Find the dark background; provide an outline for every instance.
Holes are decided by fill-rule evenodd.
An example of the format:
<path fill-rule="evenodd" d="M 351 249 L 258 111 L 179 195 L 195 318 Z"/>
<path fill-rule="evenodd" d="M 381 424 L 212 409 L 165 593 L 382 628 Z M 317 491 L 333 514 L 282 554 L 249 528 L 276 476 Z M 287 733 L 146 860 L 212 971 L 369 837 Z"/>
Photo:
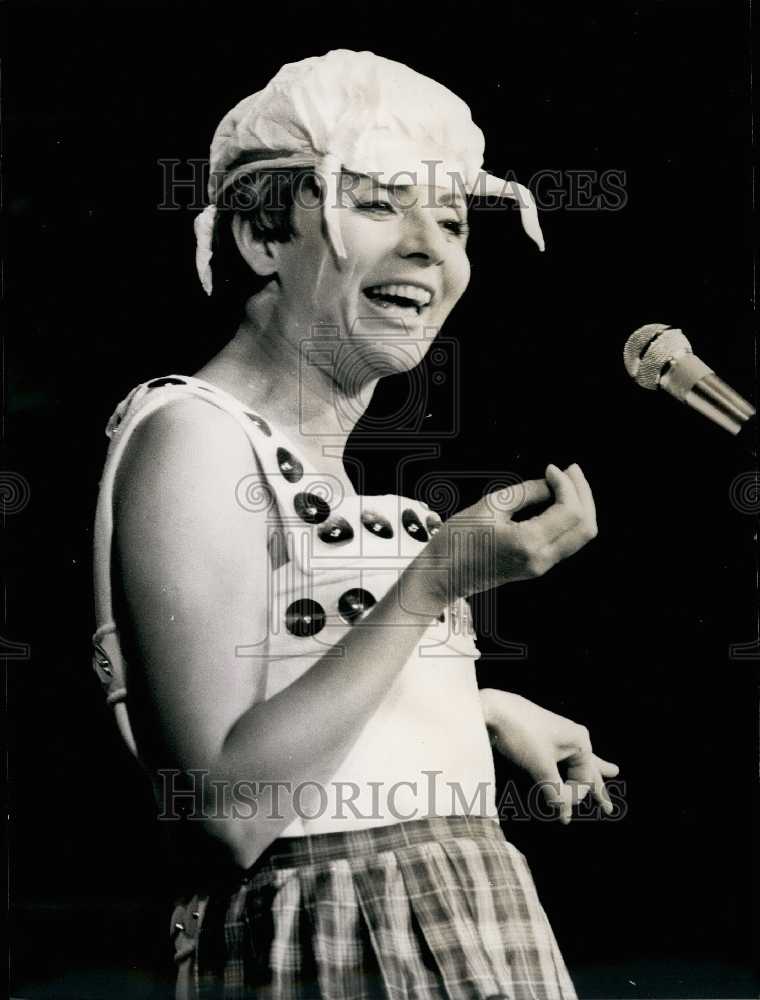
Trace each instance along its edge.
<path fill-rule="evenodd" d="M 439 79 L 467 100 L 487 139 L 487 167 L 528 182 L 538 170 L 578 170 L 625 170 L 626 205 L 619 211 L 544 211 L 545 255 L 522 236 L 516 212 L 473 214 L 473 282 L 444 331 L 459 351 L 435 386 L 431 360 L 420 376 L 427 418 L 418 430 L 440 439 L 440 456 L 413 461 L 421 436 L 386 436 L 379 452 L 355 435 L 351 455 L 367 462 L 363 492 L 424 493 L 424 476 L 436 469 L 455 481 L 464 504 L 502 472 L 538 475 L 546 462 L 579 461 L 593 486 L 599 511 L 600 539 L 544 579 L 499 593 L 498 636 L 528 645 L 527 659 L 488 660 L 503 644 L 484 636 L 483 682 L 517 691 L 588 725 L 599 753 L 620 763 L 624 803 L 616 818 L 570 825 L 512 820 L 506 834 L 525 851 L 581 995 L 589 997 L 748 997 L 758 995 L 752 972 L 756 762 L 757 646 L 741 659 L 728 647 L 757 640 L 755 519 L 731 501 L 731 483 L 757 466 L 752 433 L 736 440 L 663 395 L 645 395 L 624 374 L 620 350 L 631 329 L 656 320 L 683 327 L 700 355 L 745 396 L 754 394 L 750 154 L 749 21 L 747 5 L 710 3 L 568 4 L 318 4 L 288 2 L 266 5 L 6 5 L 4 134 L 9 241 L 4 273 L 8 330 L 5 364 L 7 465 L 29 483 L 29 504 L 4 520 L 8 560 L 3 640 L 29 645 L 30 656 L 6 648 L 11 748 L 11 887 L 15 934 L 12 994 L 29 998 L 159 997 L 168 941 L 170 878 L 146 782 L 118 741 L 90 664 L 92 519 L 109 414 L 134 383 L 159 375 L 195 371 L 226 339 L 194 273 L 191 210 L 163 211 L 161 159 L 203 158 L 221 114 L 287 62 L 338 47 L 369 48 Z M 370 414 L 390 416 L 410 394 L 407 381 L 384 384 Z M 460 415 L 454 436 L 444 437 L 456 398 Z"/>

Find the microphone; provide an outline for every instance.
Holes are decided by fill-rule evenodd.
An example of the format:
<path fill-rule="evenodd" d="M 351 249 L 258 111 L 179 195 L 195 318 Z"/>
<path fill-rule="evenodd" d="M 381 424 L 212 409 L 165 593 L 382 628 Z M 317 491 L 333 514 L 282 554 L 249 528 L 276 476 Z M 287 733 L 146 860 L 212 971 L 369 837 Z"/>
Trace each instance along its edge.
<path fill-rule="evenodd" d="M 734 435 L 738 433 L 744 423 L 756 413 L 755 408 L 719 378 L 709 366 L 693 354 L 690 343 L 681 330 L 672 328 L 664 324 L 648 324 L 637 329 L 627 340 L 624 349 L 624 363 L 627 371 L 638 385 L 651 390 L 663 388 L 681 402 L 698 411 Z"/>

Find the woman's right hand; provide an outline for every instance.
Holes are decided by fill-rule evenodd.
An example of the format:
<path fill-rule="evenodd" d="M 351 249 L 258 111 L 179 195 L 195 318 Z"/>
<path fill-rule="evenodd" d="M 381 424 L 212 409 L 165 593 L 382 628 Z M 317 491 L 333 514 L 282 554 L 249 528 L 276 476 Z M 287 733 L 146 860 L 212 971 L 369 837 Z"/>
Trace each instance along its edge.
<path fill-rule="evenodd" d="M 424 554 L 433 558 L 430 568 L 434 587 L 441 593 L 446 603 L 458 597 L 466 597 L 510 582 L 540 577 L 560 561 L 575 553 L 597 535 L 596 511 L 590 486 L 579 466 L 574 464 L 562 471 L 554 465 L 547 466 L 544 479 L 528 480 L 515 487 L 486 495 L 475 504 L 451 517 L 427 547 Z M 553 497 L 555 502 L 540 514 L 518 522 L 511 520 L 514 514 L 526 507 L 547 501 Z"/>

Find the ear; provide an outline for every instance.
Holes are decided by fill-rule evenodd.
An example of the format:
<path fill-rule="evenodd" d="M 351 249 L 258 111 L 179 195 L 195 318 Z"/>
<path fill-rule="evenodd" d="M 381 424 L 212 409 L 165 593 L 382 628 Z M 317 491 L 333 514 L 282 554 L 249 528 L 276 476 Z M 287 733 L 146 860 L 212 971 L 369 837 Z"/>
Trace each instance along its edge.
<path fill-rule="evenodd" d="M 252 233 L 250 224 L 242 218 L 240 214 L 236 212 L 232 218 L 231 227 L 236 244 L 241 255 L 251 268 L 259 275 L 265 277 L 276 273 L 279 263 L 278 253 L 279 249 L 278 244 L 274 242 L 266 242 L 255 238 Z"/>

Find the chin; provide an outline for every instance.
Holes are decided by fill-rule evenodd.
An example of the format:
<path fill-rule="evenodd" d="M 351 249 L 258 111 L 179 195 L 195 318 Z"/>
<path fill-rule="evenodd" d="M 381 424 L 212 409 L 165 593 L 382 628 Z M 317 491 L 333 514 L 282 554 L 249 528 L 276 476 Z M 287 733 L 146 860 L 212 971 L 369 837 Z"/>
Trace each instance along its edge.
<path fill-rule="evenodd" d="M 370 338 L 343 344 L 335 360 L 335 373 L 338 381 L 348 393 L 360 391 L 369 384 L 388 376 L 410 372 L 416 368 L 424 358 L 433 341 L 434 337 L 425 335 L 423 329 L 400 335 L 397 330 L 384 334 L 379 330 Z"/>

